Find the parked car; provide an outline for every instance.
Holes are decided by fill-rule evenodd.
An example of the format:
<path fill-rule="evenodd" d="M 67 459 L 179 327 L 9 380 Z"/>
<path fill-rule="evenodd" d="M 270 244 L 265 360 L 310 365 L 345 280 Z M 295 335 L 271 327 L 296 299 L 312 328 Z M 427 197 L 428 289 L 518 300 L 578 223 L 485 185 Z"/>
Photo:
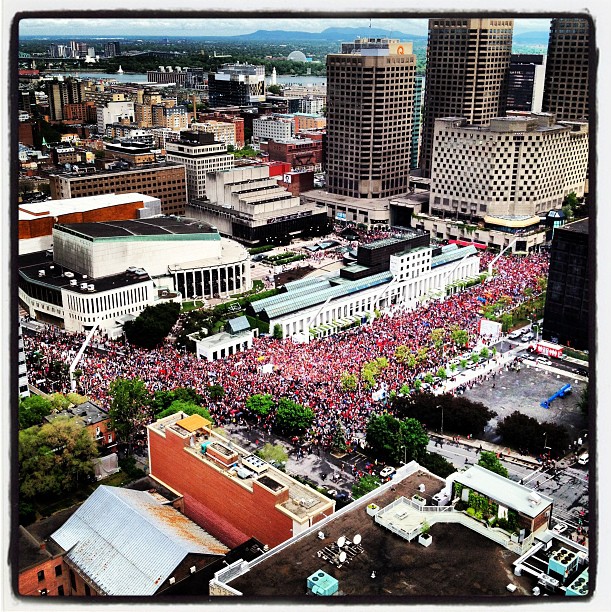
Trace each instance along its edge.
<path fill-rule="evenodd" d="M 511 340 L 519 339 L 521 336 L 521 330 L 516 330 L 508 334 L 508 339 L 513 339 Z"/>
<path fill-rule="evenodd" d="M 386 478 L 391 476 L 395 473 L 396 469 L 391 466 L 387 466 L 380 471 L 380 475 L 382 478 Z"/>
<path fill-rule="evenodd" d="M 567 530 L 567 525 L 563 523 L 558 523 L 553 527 L 553 531 L 558 534 L 560 534 Z"/>
<path fill-rule="evenodd" d="M 532 332 L 529 332 L 520 337 L 522 342 L 527 342 L 533 340 L 535 336 L 534 335 Z"/>
<path fill-rule="evenodd" d="M 528 354 L 524 356 L 524 358 L 525 360 L 534 362 L 536 361 L 536 357 L 535 356 L 531 354 Z"/>
<path fill-rule="evenodd" d="M 539 356 L 538 358 L 537 356 L 536 362 L 543 365 L 548 365 L 548 366 L 552 365 L 552 361 L 548 358 L 547 357 Z"/>

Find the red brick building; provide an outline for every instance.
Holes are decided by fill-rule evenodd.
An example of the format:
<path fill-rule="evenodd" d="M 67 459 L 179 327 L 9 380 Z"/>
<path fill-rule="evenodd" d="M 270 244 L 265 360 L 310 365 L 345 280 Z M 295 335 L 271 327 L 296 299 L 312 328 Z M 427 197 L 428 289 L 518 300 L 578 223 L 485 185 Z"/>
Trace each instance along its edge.
<path fill-rule="evenodd" d="M 210 422 L 197 415 L 187 417 L 181 412 L 160 420 L 148 426 L 150 476 L 183 496 L 185 514 L 229 547 L 234 547 L 253 537 L 272 548 L 335 512 L 335 502 L 296 481 L 257 457 L 232 444 L 222 437 L 212 432 Z"/>
<path fill-rule="evenodd" d="M 271 161 L 281 161 L 290 163 L 293 169 L 305 169 L 320 170 L 323 156 L 323 149 L 322 142 L 308 139 L 292 139 L 285 141 L 269 141 L 260 143 L 261 151 L 268 154 Z"/>
<path fill-rule="evenodd" d="M 314 189 L 314 171 L 310 170 L 311 171 L 302 171 L 298 172 L 294 171 L 284 173 L 278 183 L 282 187 L 286 188 L 293 196 L 299 196 L 301 192 L 308 191 Z"/>

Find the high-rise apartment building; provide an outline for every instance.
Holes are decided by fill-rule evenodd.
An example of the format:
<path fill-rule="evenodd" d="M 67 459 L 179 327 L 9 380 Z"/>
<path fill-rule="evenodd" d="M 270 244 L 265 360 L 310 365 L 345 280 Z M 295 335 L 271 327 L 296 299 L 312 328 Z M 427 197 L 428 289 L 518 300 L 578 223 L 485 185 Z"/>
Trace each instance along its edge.
<path fill-rule="evenodd" d="M 544 91 L 543 106 L 543 111 L 555 113 L 559 120 L 583 120 L 589 118 L 589 62 L 590 40 L 590 21 L 584 18 L 553 18 L 551 22 Z"/>
<path fill-rule="evenodd" d="M 117 56 L 121 54 L 120 49 L 120 42 L 115 41 L 113 42 L 108 42 L 104 44 L 104 56 L 108 58 Z"/>
<path fill-rule="evenodd" d="M 46 82 L 46 93 L 48 97 L 49 107 L 49 113 L 51 121 L 60 121 L 64 119 L 63 107 L 68 104 L 76 104 L 84 102 L 85 98 L 85 82 L 76 79 L 68 78 L 62 81 L 56 80 Z"/>
<path fill-rule="evenodd" d="M 513 116 L 492 119 L 488 127 L 469 125 L 465 119 L 457 118 L 438 119 L 435 124 L 430 199 L 431 213 L 463 220 L 484 219 L 486 224 L 502 227 L 517 227 L 513 222 L 535 217 L 535 223 L 540 224 L 538 215 L 562 207 L 564 197 L 573 191 L 579 197 L 584 194 L 588 157 L 588 122 L 557 123 L 551 114 L 517 114 Z"/>
<path fill-rule="evenodd" d="M 52 199 L 65 199 L 103 194 L 113 194 L 137 192 L 160 199 L 162 214 L 171 215 L 184 215 L 187 198 L 185 170 L 185 166 L 166 162 L 165 164 L 153 164 L 133 169 L 110 170 L 102 172 L 85 173 L 81 172 L 68 172 L 50 176 L 50 191 Z"/>
<path fill-rule="evenodd" d="M 422 76 L 415 76 L 414 100 L 411 141 L 410 160 L 410 170 L 418 168 L 419 151 L 420 145 L 422 108 L 425 78 Z"/>
<path fill-rule="evenodd" d="M 532 112 L 541 112 L 543 95 L 546 60 L 546 56 L 535 54 L 513 54 L 510 61 L 508 83 L 506 110 Z"/>
<path fill-rule="evenodd" d="M 166 159 L 170 162 L 180 163 L 185 166 L 187 186 L 188 201 L 201 200 L 206 199 L 206 173 L 215 172 L 232 169 L 234 165 L 234 156 L 227 152 L 227 144 L 215 141 L 214 134 L 205 132 L 183 131 L 179 142 L 166 142 Z"/>
<path fill-rule="evenodd" d="M 491 118 L 503 116 L 505 112 L 507 79 L 512 43 L 513 19 L 500 18 L 490 19 L 458 18 L 430 19 L 429 24 L 424 115 L 423 119 L 420 164 L 423 176 L 429 177 L 431 173 L 435 119 L 447 117 L 464 117 L 472 124 L 486 124 Z"/>
<path fill-rule="evenodd" d="M 327 153 L 328 191 L 333 194 L 366 199 L 383 198 L 407 192 L 414 95 L 414 82 L 417 58 L 412 52 L 412 43 L 402 43 L 398 39 L 376 38 L 361 38 L 352 43 L 342 43 L 341 53 L 327 55 Z"/>

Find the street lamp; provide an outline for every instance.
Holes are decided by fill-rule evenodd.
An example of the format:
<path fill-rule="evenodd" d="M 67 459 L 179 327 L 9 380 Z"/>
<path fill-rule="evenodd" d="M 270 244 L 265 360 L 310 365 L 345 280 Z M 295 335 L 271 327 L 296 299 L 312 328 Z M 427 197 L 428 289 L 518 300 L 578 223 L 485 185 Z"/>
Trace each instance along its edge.
<path fill-rule="evenodd" d="M 439 409 L 441 409 L 441 427 L 440 432 L 442 436 L 443 434 L 443 424 L 444 410 L 444 406 L 442 405 L 443 406 L 437 405 L 439 406 L 435 406 Z"/>

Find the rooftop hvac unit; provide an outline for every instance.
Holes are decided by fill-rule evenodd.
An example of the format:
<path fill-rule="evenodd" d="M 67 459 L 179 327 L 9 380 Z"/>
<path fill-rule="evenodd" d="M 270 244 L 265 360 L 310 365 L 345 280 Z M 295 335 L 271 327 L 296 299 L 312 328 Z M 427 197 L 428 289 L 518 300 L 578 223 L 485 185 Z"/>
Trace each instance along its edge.
<path fill-rule="evenodd" d="M 419 487 L 419 492 L 423 493 L 424 491 L 425 493 L 425 485 L 422 483 L 420 483 L 418 489 Z"/>
<path fill-rule="evenodd" d="M 94 284 L 89 284 L 87 287 L 88 291 L 92 292 L 96 289 L 95 288 Z"/>
<path fill-rule="evenodd" d="M 64 273 L 65 277 L 69 278 L 73 278 L 74 277 L 74 273 L 69 271 L 67 271 Z"/>
<path fill-rule="evenodd" d="M 76 286 L 78 283 L 76 279 L 71 279 L 69 283 L 71 287 L 72 286 Z"/>
<path fill-rule="evenodd" d="M 87 289 L 87 283 L 81 283 L 80 285 L 80 289 L 84 290 Z"/>
<path fill-rule="evenodd" d="M 55 266 L 54 265 L 50 265 L 49 268 L 51 270 L 53 270 Z"/>
<path fill-rule="evenodd" d="M 46 273 L 45 274 L 45 270 L 39 270 L 38 272 L 38 276 L 40 277 L 44 277 Z"/>
<path fill-rule="evenodd" d="M 175 577 L 170 577 L 169 580 L 169 584 L 174 584 L 176 582 Z"/>
<path fill-rule="evenodd" d="M 83 274 L 82 277 L 83 280 L 87 279 L 89 277 L 85 274 Z"/>
<path fill-rule="evenodd" d="M 195 573 L 196 569 L 196 566 L 191 566 L 190 569 L 190 573 Z"/>

